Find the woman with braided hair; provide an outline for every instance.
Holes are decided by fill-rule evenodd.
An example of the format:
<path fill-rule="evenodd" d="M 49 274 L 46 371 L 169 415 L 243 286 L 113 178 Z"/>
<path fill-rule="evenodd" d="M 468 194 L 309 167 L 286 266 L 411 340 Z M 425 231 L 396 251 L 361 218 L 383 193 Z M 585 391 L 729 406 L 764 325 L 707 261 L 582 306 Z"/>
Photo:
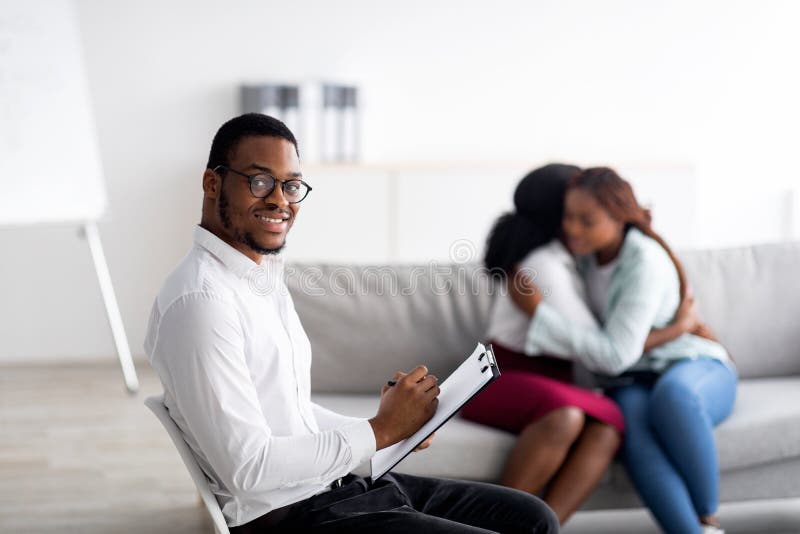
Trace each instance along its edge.
<path fill-rule="evenodd" d="M 567 247 L 577 258 L 577 268 L 586 285 L 589 304 L 601 324 L 595 327 L 579 324 L 548 303 L 536 281 L 518 271 L 508 284 L 510 297 L 530 321 L 525 337 L 525 352 L 578 361 L 595 373 L 611 376 L 609 393 L 623 411 L 627 430 L 621 452 L 628 472 L 645 504 L 666 533 L 722 533 L 717 515 L 719 474 L 713 430 L 732 410 L 736 393 L 737 374 L 729 355 L 707 327 L 697 320 L 683 321 L 676 318 L 676 311 L 692 303 L 689 288 L 682 266 L 668 246 L 650 225 L 650 213 L 639 205 L 630 185 L 609 168 L 590 168 L 570 178 L 565 197 L 562 230 Z"/>

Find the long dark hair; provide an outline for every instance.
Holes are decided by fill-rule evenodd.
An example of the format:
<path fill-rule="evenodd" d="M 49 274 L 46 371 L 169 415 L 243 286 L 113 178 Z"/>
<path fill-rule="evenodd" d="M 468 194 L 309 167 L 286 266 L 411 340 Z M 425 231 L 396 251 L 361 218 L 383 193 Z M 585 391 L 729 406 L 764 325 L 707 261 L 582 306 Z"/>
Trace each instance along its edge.
<path fill-rule="evenodd" d="M 563 212 L 564 197 L 568 181 L 580 173 L 580 168 L 573 165 L 559 164 L 550 164 L 534 170 L 525 176 L 518 185 L 514 194 L 515 211 L 506 213 L 499 217 L 493 226 L 488 237 L 484 263 L 491 272 L 502 277 L 508 275 L 516 264 L 534 249 L 547 243 L 559 234 Z"/>
<path fill-rule="evenodd" d="M 680 283 L 680 296 L 682 300 L 686 295 L 687 285 L 685 273 L 681 264 L 671 249 L 660 235 L 651 228 L 651 214 L 649 210 L 640 206 L 629 183 L 623 179 L 612 169 L 605 167 L 587 168 L 569 180 L 568 189 L 579 188 L 588 191 L 612 217 L 625 224 L 626 229 L 634 227 L 660 244 L 668 254 L 676 268 Z"/>

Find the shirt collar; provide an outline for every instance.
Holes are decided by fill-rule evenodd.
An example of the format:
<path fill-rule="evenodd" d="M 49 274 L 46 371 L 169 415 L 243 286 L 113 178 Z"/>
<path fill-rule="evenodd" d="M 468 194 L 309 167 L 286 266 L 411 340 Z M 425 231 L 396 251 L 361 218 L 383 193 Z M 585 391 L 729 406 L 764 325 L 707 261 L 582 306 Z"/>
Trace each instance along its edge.
<path fill-rule="evenodd" d="M 216 235 L 199 225 L 194 228 L 194 242 L 199 246 L 205 249 L 217 258 L 229 269 L 241 278 L 253 275 L 254 271 L 266 271 L 278 275 L 282 274 L 284 262 L 282 256 L 278 254 L 273 254 L 262 256 L 261 263 L 257 264 L 248 257 L 225 242 Z"/>

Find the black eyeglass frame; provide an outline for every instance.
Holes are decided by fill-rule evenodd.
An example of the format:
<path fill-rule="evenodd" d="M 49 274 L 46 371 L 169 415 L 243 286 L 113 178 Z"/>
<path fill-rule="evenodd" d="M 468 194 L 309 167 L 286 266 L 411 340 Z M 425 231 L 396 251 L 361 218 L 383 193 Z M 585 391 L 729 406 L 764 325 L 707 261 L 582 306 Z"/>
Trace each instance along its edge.
<path fill-rule="evenodd" d="M 231 172 L 240 176 L 247 178 L 250 191 L 253 196 L 257 198 L 267 198 L 275 190 L 276 184 L 280 183 L 282 193 L 286 196 L 285 186 L 289 182 L 298 182 L 302 184 L 306 187 L 306 193 L 298 200 L 288 202 L 291 204 L 296 204 L 303 201 L 313 189 L 308 183 L 300 179 L 294 178 L 287 180 L 281 180 L 266 172 L 261 172 L 251 175 L 249 175 L 223 165 L 219 165 L 212 170 L 219 175 L 227 172 Z M 264 176 L 271 178 L 273 182 L 271 188 L 262 196 L 256 195 L 253 190 L 253 181 L 257 178 Z"/>

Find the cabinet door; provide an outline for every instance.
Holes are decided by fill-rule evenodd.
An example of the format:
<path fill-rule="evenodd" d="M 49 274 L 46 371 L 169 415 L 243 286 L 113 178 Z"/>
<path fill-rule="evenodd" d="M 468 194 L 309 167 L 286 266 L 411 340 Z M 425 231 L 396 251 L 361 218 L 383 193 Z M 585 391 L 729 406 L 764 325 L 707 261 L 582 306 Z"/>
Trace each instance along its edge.
<path fill-rule="evenodd" d="M 313 188 L 308 198 L 301 203 L 297 219 L 287 239 L 286 256 L 289 261 L 318 261 L 342 263 L 384 263 L 390 259 L 389 228 L 390 207 L 389 176 L 387 172 L 379 169 L 360 169 L 353 167 L 309 167 L 304 170 L 305 179 Z"/>
<path fill-rule="evenodd" d="M 690 164 L 648 165 L 623 164 L 616 167 L 617 172 L 630 183 L 640 204 L 651 210 L 653 228 L 660 233 L 671 247 L 675 249 L 694 247 L 697 243 L 698 233 L 697 221 L 698 189 L 695 168 Z"/>
<path fill-rule="evenodd" d="M 464 263 L 468 261 L 481 261 L 487 234 L 498 216 L 511 208 L 513 191 L 524 170 L 511 170 L 507 168 L 495 170 L 484 168 L 473 170 L 466 168 L 462 169 L 424 170 L 404 171 L 398 174 L 396 191 L 397 215 L 393 222 L 396 235 L 396 255 L 398 260 L 420 262 L 431 261 Z"/>

